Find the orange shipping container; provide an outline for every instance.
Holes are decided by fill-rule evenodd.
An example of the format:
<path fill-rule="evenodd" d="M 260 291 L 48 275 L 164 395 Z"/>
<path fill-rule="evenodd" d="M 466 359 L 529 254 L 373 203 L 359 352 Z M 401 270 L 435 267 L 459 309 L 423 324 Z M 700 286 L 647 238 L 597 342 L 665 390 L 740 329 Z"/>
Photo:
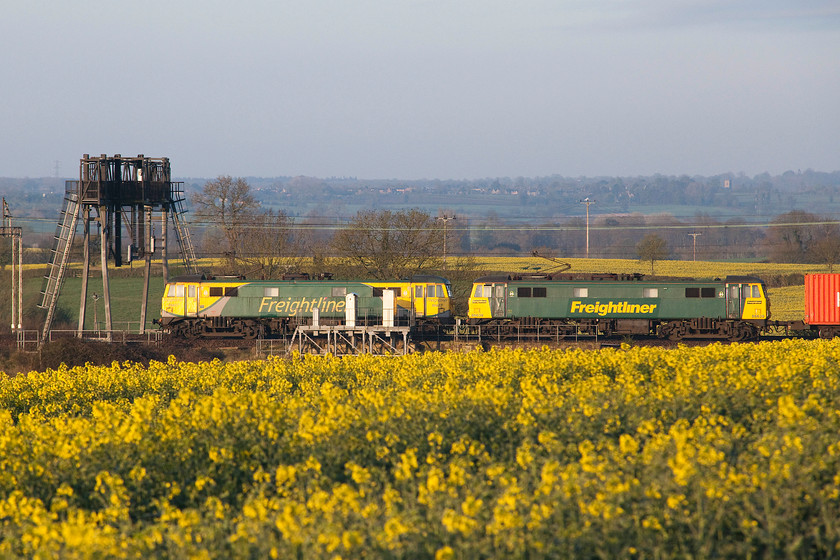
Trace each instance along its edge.
<path fill-rule="evenodd" d="M 840 325 L 840 274 L 810 274 L 805 276 L 805 322 L 810 325 Z"/>

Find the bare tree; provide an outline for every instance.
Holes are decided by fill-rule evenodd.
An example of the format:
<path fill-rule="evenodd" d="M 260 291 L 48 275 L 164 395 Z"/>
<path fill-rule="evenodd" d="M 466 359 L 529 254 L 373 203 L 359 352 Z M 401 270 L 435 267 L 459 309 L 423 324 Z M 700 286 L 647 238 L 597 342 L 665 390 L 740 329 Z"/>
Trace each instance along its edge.
<path fill-rule="evenodd" d="M 242 248 L 241 239 L 244 225 L 252 218 L 259 207 L 259 203 L 250 191 L 251 187 L 243 178 L 234 179 L 229 176 L 220 176 L 212 181 L 208 181 L 200 192 L 193 195 L 192 201 L 196 208 L 196 215 L 198 219 L 205 221 L 221 229 L 224 236 L 226 246 L 222 252 L 228 257 L 229 264 L 233 265 L 237 255 L 241 253 Z"/>
<path fill-rule="evenodd" d="M 336 262 L 330 262 L 329 256 L 334 252 L 332 248 L 332 237 L 338 225 L 337 219 L 325 217 L 339 212 L 325 206 L 317 206 L 305 216 L 296 221 L 296 243 L 298 253 L 305 258 L 300 261 L 300 270 L 315 275 L 327 272 L 335 272 Z"/>
<path fill-rule="evenodd" d="M 443 248 L 443 226 L 427 213 L 414 209 L 399 212 L 385 211 L 360 211 L 347 227 L 337 231 L 333 239 L 333 248 L 337 255 L 345 258 L 355 265 L 377 278 L 398 278 L 405 277 L 425 269 L 434 269 L 440 267 Z"/>
<path fill-rule="evenodd" d="M 289 269 L 299 267 L 298 257 L 291 227 L 291 221 L 285 213 L 269 210 L 265 212 L 244 216 L 239 240 L 243 246 L 236 261 L 245 268 L 245 272 L 249 275 L 257 274 L 263 278 L 276 278 Z"/>
<path fill-rule="evenodd" d="M 668 256 L 669 252 L 666 241 L 657 234 L 647 234 L 637 246 L 637 253 L 641 261 L 645 262 L 649 261 L 651 265 L 651 274 L 654 274 L 654 262 L 663 259 Z"/>
<path fill-rule="evenodd" d="M 820 233 L 817 240 L 813 243 L 811 251 L 814 260 L 822 264 L 827 265 L 829 273 L 833 272 L 833 266 L 840 262 L 840 228 L 834 224 L 827 224 L 820 228 Z"/>
<path fill-rule="evenodd" d="M 768 229 L 766 240 L 772 262 L 803 263 L 809 261 L 809 253 L 819 236 L 818 227 L 814 224 L 820 220 L 815 214 L 799 210 L 795 210 L 777 216 L 773 221 L 773 226 Z"/>

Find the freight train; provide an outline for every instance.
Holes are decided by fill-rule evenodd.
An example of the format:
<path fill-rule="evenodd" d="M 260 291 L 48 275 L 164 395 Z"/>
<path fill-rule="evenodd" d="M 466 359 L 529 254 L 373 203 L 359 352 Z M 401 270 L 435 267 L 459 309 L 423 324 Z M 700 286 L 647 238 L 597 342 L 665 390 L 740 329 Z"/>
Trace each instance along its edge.
<path fill-rule="evenodd" d="M 765 282 L 753 276 L 735 276 L 705 281 L 682 278 L 658 278 L 635 274 L 561 274 L 552 275 L 494 275 L 475 279 L 470 292 L 467 317 L 457 322 L 479 330 L 485 337 L 499 340 L 527 338 L 562 338 L 584 336 L 654 336 L 671 340 L 700 339 L 751 341 L 770 331 L 801 332 L 828 338 L 840 335 L 840 274 L 807 274 L 804 321 L 771 321 L 770 303 Z M 406 280 L 380 281 L 341 281 L 297 275 L 274 281 L 249 281 L 239 277 L 212 277 L 198 275 L 175 278 L 165 286 L 159 326 L 173 335 L 187 337 L 272 337 L 290 334 L 300 325 L 406 325 L 419 334 L 433 326 L 438 333 L 454 324 L 451 283 L 440 276 L 418 275 Z"/>
<path fill-rule="evenodd" d="M 166 284 L 162 302 L 161 317 L 157 322 L 164 331 L 182 337 L 238 337 L 247 339 L 278 336 L 292 333 L 300 325 L 308 325 L 317 320 L 321 325 L 381 325 L 391 321 L 392 326 L 407 325 L 421 326 L 445 322 L 451 319 L 451 286 L 448 280 L 437 276 L 417 275 L 407 280 L 381 281 L 337 281 L 327 277 L 313 279 L 306 275 L 292 275 L 279 280 L 250 281 L 240 277 L 214 277 L 201 274 L 177 277 Z"/>

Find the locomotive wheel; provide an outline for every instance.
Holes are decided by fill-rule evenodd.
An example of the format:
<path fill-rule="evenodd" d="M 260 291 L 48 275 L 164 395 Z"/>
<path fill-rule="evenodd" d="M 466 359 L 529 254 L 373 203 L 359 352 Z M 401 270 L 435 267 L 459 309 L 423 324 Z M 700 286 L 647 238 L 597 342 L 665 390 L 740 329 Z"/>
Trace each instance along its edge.
<path fill-rule="evenodd" d="M 744 323 L 735 325 L 728 339 L 730 342 L 743 342 L 757 339 L 758 335 L 757 331 L 752 325 Z"/>
<path fill-rule="evenodd" d="M 666 338 L 673 341 L 679 341 L 683 339 L 685 334 L 684 325 L 679 322 L 674 321 L 663 324 L 659 328 L 659 338 Z"/>
<path fill-rule="evenodd" d="M 740 342 L 746 340 L 746 334 L 740 326 L 735 326 L 732 330 L 728 338 L 729 342 Z"/>
<path fill-rule="evenodd" d="M 822 339 L 832 339 L 840 334 L 840 328 L 836 327 L 823 327 L 819 329 L 819 337 Z"/>
<path fill-rule="evenodd" d="M 246 326 L 243 330 L 243 338 L 246 340 L 252 340 L 256 338 L 258 333 L 256 328 L 252 326 Z"/>
<path fill-rule="evenodd" d="M 191 324 L 187 324 L 180 331 L 181 335 L 185 338 L 189 340 L 197 338 L 198 335 Z"/>

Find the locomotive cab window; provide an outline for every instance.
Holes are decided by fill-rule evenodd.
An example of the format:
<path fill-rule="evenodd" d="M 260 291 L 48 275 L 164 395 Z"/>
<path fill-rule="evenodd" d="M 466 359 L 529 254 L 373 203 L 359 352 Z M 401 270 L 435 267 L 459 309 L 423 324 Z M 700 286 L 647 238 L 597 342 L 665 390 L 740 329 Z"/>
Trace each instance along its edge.
<path fill-rule="evenodd" d="M 477 285 L 474 293 L 474 297 L 488 298 L 492 296 L 492 285 Z"/>
<path fill-rule="evenodd" d="M 415 298 L 422 298 L 423 296 L 423 287 L 422 285 L 418 285 L 416 286 L 415 287 Z"/>
<path fill-rule="evenodd" d="M 169 285 L 168 296 L 171 297 L 185 297 L 185 285 Z"/>
<path fill-rule="evenodd" d="M 443 297 L 443 290 L 442 285 L 429 284 L 427 287 L 427 297 L 431 298 L 434 297 Z"/>
<path fill-rule="evenodd" d="M 761 297 L 759 285 L 753 285 L 751 286 L 752 292 L 752 298 L 759 298 Z"/>

